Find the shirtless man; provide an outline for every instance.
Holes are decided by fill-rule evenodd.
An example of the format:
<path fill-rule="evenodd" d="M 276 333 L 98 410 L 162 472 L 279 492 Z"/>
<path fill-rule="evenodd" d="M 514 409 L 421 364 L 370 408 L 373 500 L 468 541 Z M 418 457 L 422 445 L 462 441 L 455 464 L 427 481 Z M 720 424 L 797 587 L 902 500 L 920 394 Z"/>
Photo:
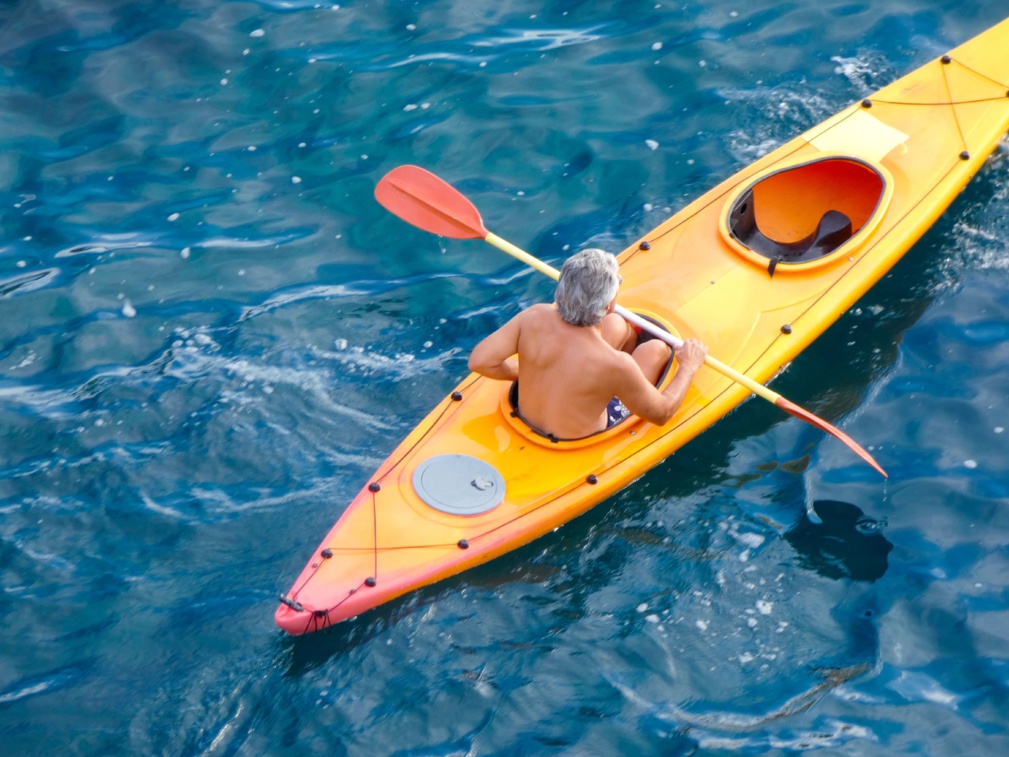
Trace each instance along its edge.
<path fill-rule="evenodd" d="M 473 348 L 468 368 L 492 379 L 520 382 L 520 411 L 523 419 L 540 432 L 561 439 L 578 439 L 606 429 L 622 418 L 620 403 L 630 412 L 658 426 L 667 423 L 679 407 L 699 367 L 703 364 L 708 348 L 698 340 L 689 338 L 677 352 L 678 371 L 662 393 L 655 386 L 671 355 L 670 347 L 658 338 L 638 345 L 636 330 L 614 311 L 620 279 L 616 257 L 599 249 L 586 249 L 568 259 L 562 268 L 555 296 L 556 305 L 538 304 L 524 310 Z"/>

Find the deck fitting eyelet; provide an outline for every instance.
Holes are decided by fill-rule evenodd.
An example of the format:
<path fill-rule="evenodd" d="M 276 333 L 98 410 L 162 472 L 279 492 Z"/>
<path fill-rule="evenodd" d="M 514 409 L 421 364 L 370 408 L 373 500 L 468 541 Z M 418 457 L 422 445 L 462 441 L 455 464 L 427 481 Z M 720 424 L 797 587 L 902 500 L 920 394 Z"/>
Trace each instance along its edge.
<path fill-rule="evenodd" d="M 373 577 L 369 577 L 365 579 L 364 584 L 369 587 L 375 587 L 377 583 L 376 579 Z"/>
<path fill-rule="evenodd" d="M 595 474 L 591 474 L 586 478 L 586 482 L 591 485 L 595 485 L 598 483 L 598 479 Z"/>
<path fill-rule="evenodd" d="M 467 539 L 460 539 L 457 543 L 458 548 L 463 549 L 468 549 L 470 545 Z"/>
<path fill-rule="evenodd" d="M 790 324 L 785 324 L 781 326 L 781 333 L 785 334 L 787 335 L 792 333 L 792 328 Z"/>
<path fill-rule="evenodd" d="M 332 558 L 333 554 L 332 549 L 327 548 L 320 551 L 320 556 L 324 559 L 328 559 Z"/>
<path fill-rule="evenodd" d="M 370 492 L 375 493 L 379 492 L 381 489 L 381 485 L 377 482 L 372 482 L 368 487 Z"/>
<path fill-rule="evenodd" d="M 639 247 L 640 250 L 647 251 L 651 249 L 651 243 L 646 240 L 640 242 Z"/>
<path fill-rule="evenodd" d="M 463 396 L 461 392 L 455 391 L 450 395 L 452 400 L 457 402 L 462 400 Z"/>
<path fill-rule="evenodd" d="M 873 103 L 871 99 L 865 98 L 861 103 L 862 108 L 867 109 L 873 107 Z"/>
<path fill-rule="evenodd" d="M 959 158 L 964 161 L 969 160 L 970 158 L 970 153 L 966 150 L 965 150 L 960 153 Z"/>
<path fill-rule="evenodd" d="M 945 65 L 949 65 L 952 61 L 951 57 L 948 55 L 943 55 L 941 59 L 941 62 Z"/>

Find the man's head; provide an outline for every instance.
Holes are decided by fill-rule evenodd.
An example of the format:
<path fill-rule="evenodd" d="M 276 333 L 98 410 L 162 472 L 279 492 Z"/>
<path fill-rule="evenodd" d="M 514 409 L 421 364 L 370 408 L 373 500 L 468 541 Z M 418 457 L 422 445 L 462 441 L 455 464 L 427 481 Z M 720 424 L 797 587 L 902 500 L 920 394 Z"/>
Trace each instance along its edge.
<path fill-rule="evenodd" d="M 563 265 L 556 290 L 555 298 L 560 316 L 567 323 L 578 326 L 597 325 L 601 323 L 617 293 L 620 282 L 616 257 L 600 249 L 588 248 L 567 259 Z"/>

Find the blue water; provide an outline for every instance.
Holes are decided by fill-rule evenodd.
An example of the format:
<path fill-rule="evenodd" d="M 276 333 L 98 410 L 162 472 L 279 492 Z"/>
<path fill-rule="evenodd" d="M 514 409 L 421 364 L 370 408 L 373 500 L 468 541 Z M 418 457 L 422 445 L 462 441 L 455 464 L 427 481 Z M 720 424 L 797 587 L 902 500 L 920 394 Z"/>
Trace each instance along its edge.
<path fill-rule="evenodd" d="M 477 242 L 442 241 L 405 226 L 370 199 L 375 182 L 394 165 L 417 162 L 445 176 L 475 201 L 490 229 L 554 263 L 586 243 L 618 250 L 721 179 L 839 109 L 1002 19 L 1005 0 L 610 2 L 412 2 L 10 0 L 0 5 L 0 610 L 0 753 L 15 755 L 542 755 L 785 753 L 975 755 L 1009 754 L 1009 159 L 1001 147 L 947 213 L 895 269 L 774 383 L 780 392 L 835 422 L 869 447 L 892 476 L 885 484 L 840 445 L 759 401 L 747 403 L 643 479 L 567 527 L 516 552 L 315 636 L 292 640 L 272 624 L 277 594 L 287 589 L 328 527 L 402 436 L 464 375 L 468 349 L 522 306 L 550 298 L 551 283 Z"/>

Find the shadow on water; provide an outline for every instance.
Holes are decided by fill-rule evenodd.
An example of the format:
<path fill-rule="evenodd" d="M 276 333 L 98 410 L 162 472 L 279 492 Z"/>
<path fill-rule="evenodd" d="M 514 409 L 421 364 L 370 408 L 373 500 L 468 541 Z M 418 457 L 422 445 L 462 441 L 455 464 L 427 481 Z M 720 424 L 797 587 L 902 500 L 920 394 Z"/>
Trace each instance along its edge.
<path fill-rule="evenodd" d="M 474 611 L 452 600 L 468 593 L 494 594 L 514 587 L 551 585 L 555 587 L 564 572 L 553 563 L 560 563 L 579 550 L 588 536 L 584 531 L 574 545 L 562 542 L 557 534 L 548 535 L 496 559 L 430 585 L 419 588 L 353 618 L 317 632 L 297 637 L 283 635 L 277 640 L 277 663 L 284 667 L 284 677 L 298 678 L 323 667 L 333 658 L 343 657 L 357 649 L 367 647 L 418 613 L 424 616 L 424 623 L 450 627 L 471 617 Z M 549 646 L 548 638 L 552 635 L 549 617 L 543 617 L 546 627 L 536 623 L 504 644 Z M 425 614 L 435 604 L 440 605 L 436 617 L 430 618 Z M 591 522 L 582 526 L 591 531 Z"/>
<path fill-rule="evenodd" d="M 343 655 L 373 642 L 404 617 L 416 609 L 416 599 L 409 595 L 404 599 L 399 599 L 368 612 L 363 615 L 316 632 L 297 637 L 282 634 L 277 643 L 277 657 L 279 664 L 285 666 L 284 677 L 298 678 L 322 667 L 333 657 Z"/>
<path fill-rule="evenodd" d="M 874 582 L 883 576 L 888 566 L 888 556 L 894 546 L 879 531 L 887 523 L 867 517 L 859 507 L 849 503 L 830 500 L 819 500 L 812 503 L 812 510 L 819 522 L 810 518 L 808 511 L 802 513 L 797 523 L 785 534 L 785 538 L 798 554 L 801 566 L 814 571 L 827 578 L 838 580 L 843 579 L 867 582 Z"/>

